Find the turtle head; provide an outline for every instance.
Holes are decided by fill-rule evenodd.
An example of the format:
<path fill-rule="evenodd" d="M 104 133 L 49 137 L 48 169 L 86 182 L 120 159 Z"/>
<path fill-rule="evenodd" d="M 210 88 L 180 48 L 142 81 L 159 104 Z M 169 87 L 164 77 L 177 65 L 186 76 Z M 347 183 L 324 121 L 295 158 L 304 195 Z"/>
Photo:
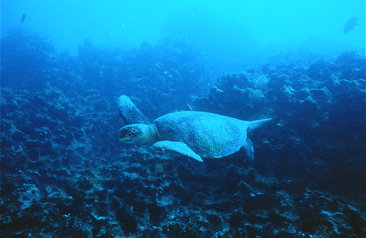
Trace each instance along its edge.
<path fill-rule="evenodd" d="M 120 129 L 118 135 L 118 140 L 123 143 L 129 144 L 142 143 L 151 143 L 155 142 L 157 131 L 156 133 L 156 128 L 154 125 L 138 124 L 131 124 L 126 126 L 125 126 Z"/>

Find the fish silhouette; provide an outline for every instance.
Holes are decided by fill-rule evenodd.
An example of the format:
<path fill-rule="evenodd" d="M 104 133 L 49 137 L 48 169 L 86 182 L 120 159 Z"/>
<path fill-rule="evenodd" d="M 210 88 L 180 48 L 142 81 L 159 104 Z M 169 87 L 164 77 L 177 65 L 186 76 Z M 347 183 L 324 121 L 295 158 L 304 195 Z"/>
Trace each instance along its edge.
<path fill-rule="evenodd" d="M 351 31 L 358 25 L 359 25 L 358 23 L 358 19 L 356 17 L 352 17 L 345 23 L 344 28 L 344 33 L 345 35 L 349 33 Z"/>
<path fill-rule="evenodd" d="M 20 20 L 22 24 L 24 22 L 26 18 L 26 14 L 24 12 L 21 17 L 21 20 Z"/>

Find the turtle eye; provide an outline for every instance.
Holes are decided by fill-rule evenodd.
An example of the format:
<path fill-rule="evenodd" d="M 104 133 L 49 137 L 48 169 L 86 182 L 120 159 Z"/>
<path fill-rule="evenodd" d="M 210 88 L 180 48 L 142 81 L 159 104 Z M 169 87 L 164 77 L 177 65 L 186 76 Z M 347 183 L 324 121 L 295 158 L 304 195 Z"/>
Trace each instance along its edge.
<path fill-rule="evenodd" d="M 130 126 L 132 127 L 125 127 L 121 129 L 120 130 L 118 134 L 118 138 L 120 139 L 124 139 L 133 138 L 137 137 L 142 134 L 142 132 L 140 128 L 134 127 Z"/>

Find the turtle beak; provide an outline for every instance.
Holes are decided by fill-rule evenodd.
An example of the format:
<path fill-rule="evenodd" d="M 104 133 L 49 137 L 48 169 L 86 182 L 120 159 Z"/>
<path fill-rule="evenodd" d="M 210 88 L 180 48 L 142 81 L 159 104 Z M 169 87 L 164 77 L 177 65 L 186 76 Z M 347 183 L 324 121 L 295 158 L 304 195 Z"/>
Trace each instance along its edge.
<path fill-rule="evenodd" d="M 120 129 L 117 136 L 119 141 L 123 143 L 129 144 L 133 144 L 135 139 L 135 138 L 131 132 L 131 128 L 129 126 L 125 126 Z"/>
<path fill-rule="evenodd" d="M 131 143 L 131 139 L 128 136 L 126 132 L 126 128 L 124 127 L 122 127 L 119 131 L 117 137 L 120 142 L 125 143 Z"/>

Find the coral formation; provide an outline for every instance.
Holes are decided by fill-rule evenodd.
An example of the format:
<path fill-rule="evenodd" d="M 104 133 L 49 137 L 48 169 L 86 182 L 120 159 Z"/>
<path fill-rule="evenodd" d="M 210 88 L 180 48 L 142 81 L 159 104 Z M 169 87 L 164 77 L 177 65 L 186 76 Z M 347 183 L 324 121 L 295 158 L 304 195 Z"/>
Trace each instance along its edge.
<path fill-rule="evenodd" d="M 365 143 L 365 59 L 348 52 L 333 60 L 316 61 L 306 66 L 293 62 L 270 63 L 257 72 L 252 70 L 222 75 L 205 95 L 207 74 L 201 56 L 193 47 L 181 42 L 166 41 L 154 46 L 145 44 L 133 51 L 110 51 L 99 49 L 87 42 L 80 47 L 78 57 L 55 52 L 51 44 L 43 39 L 26 32 L 14 31 L 8 38 L 2 39 L 1 96 L 1 195 L 0 203 L 1 237 L 19 237 L 41 236 L 70 237 L 279 237 L 365 237 L 364 147 Z M 120 94 L 129 94 L 142 111 L 150 118 L 177 110 L 186 109 L 188 103 L 195 110 L 203 110 L 248 120 L 270 116 L 274 118 L 274 128 L 256 132 L 252 138 L 256 147 L 256 159 L 252 162 L 247 159 L 242 151 L 221 159 L 212 159 L 201 163 L 178 156 L 154 151 L 149 147 L 131 148 L 118 143 L 116 134 L 122 123 L 119 118 L 116 101 Z"/>

